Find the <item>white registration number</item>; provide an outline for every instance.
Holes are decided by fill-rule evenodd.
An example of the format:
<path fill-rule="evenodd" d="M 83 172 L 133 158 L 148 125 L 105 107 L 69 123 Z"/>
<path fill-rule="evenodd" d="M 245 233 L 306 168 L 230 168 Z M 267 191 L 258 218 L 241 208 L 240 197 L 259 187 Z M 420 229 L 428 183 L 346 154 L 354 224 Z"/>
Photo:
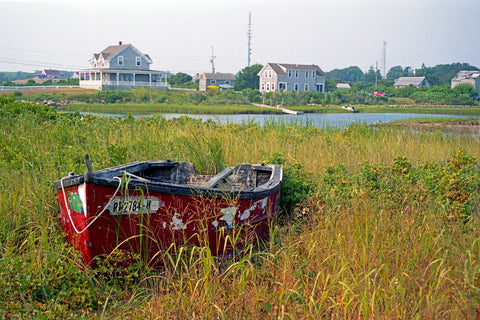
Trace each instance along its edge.
<path fill-rule="evenodd" d="M 134 196 L 126 198 L 120 197 L 116 197 L 110 204 L 107 208 L 112 215 L 125 215 L 130 214 L 151 213 L 155 213 L 159 208 L 163 206 L 163 202 L 161 202 L 157 197 L 151 197 Z"/>

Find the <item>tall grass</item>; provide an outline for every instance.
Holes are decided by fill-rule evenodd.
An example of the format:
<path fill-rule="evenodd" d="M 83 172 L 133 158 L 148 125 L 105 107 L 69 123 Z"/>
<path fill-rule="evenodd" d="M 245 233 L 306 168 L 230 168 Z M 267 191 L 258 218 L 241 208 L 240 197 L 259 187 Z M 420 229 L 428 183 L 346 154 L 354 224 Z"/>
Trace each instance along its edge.
<path fill-rule="evenodd" d="M 480 310 L 479 177 L 480 140 L 477 134 L 460 135 L 412 131 L 389 127 L 351 126 L 344 130 L 329 128 L 318 129 L 306 124 L 266 124 L 261 127 L 251 123 L 222 125 L 183 117 L 169 120 L 159 116 L 144 119 L 81 117 L 74 114 L 51 116 L 49 112 L 22 111 L 8 108 L 4 99 L 1 104 L 0 146 L 0 315 L 5 318 L 187 318 L 191 319 L 290 318 L 404 318 L 439 319 L 478 318 Z M 136 265 L 121 270 L 112 263 L 90 270 L 81 264 L 76 252 L 66 245 L 56 219 L 59 210 L 52 182 L 71 172 L 85 172 L 83 156 L 86 152 L 92 157 L 94 169 L 140 160 L 163 159 L 191 161 L 205 171 L 241 163 L 258 163 L 282 157 L 287 189 L 281 190 L 285 196 L 298 192 L 296 185 L 307 182 L 312 185 L 307 194 L 299 195 L 305 201 L 288 214 L 281 224 L 271 224 L 271 242 L 247 249 L 230 261 L 219 261 L 205 247 L 180 247 L 161 253 L 166 267 L 159 271 Z"/>

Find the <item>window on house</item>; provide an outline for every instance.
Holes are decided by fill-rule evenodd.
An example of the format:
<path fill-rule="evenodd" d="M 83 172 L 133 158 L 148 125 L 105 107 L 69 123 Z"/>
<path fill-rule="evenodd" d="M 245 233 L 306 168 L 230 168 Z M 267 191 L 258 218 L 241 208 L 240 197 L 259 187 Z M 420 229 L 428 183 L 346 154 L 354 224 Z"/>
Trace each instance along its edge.
<path fill-rule="evenodd" d="M 300 84 L 296 83 L 294 85 L 294 89 L 297 93 L 299 90 L 299 85 Z"/>
<path fill-rule="evenodd" d="M 265 85 L 263 82 L 261 85 L 261 89 L 264 90 L 265 89 Z"/>
<path fill-rule="evenodd" d="M 286 91 L 287 87 L 287 84 L 283 82 L 279 82 L 278 87 L 279 92 L 283 92 Z"/>
<path fill-rule="evenodd" d="M 316 84 L 317 92 L 323 92 L 323 84 Z"/>
<path fill-rule="evenodd" d="M 304 91 L 309 91 L 309 85 L 307 82 L 304 86 Z"/>
<path fill-rule="evenodd" d="M 216 80 L 210 80 L 210 84 L 216 84 Z"/>
<path fill-rule="evenodd" d="M 230 80 L 226 80 L 225 83 L 226 84 L 230 84 Z"/>
<path fill-rule="evenodd" d="M 136 57 L 136 66 L 141 66 L 141 58 L 140 57 Z"/>
<path fill-rule="evenodd" d="M 118 64 L 119 66 L 123 65 L 123 56 L 118 56 Z"/>
<path fill-rule="evenodd" d="M 308 78 L 309 74 L 309 71 L 305 71 L 305 78 Z"/>
<path fill-rule="evenodd" d="M 275 84 L 273 83 L 272 82 L 271 87 L 272 91 L 275 91 Z"/>
<path fill-rule="evenodd" d="M 295 77 L 299 78 L 298 77 L 299 73 L 298 70 L 295 70 Z"/>
<path fill-rule="evenodd" d="M 270 85 L 268 82 L 266 85 L 266 90 L 269 91 L 270 89 Z"/>
<path fill-rule="evenodd" d="M 291 77 L 292 75 L 292 70 L 288 70 L 288 77 Z"/>

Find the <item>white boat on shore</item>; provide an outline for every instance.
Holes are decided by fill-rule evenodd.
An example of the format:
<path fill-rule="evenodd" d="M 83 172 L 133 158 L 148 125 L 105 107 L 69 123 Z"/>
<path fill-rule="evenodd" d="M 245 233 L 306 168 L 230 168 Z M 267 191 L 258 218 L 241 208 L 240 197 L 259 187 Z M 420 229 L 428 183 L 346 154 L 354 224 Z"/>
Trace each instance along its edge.
<path fill-rule="evenodd" d="M 359 111 L 352 106 L 347 106 L 349 107 L 345 106 L 342 106 L 342 110 L 343 109 L 350 111 L 354 113 L 358 113 Z"/>

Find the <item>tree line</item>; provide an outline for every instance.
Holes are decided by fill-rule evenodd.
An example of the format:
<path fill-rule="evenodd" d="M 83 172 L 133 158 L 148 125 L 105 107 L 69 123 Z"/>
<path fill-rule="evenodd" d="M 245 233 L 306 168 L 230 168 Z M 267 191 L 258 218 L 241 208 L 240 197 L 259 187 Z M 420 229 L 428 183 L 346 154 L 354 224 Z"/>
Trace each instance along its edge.
<path fill-rule="evenodd" d="M 326 73 L 326 94 L 305 92 L 267 93 L 262 95 L 259 90 L 259 80 L 258 73 L 264 66 L 257 64 L 244 68 L 236 74 L 235 89 L 237 93 L 230 90 L 215 92 L 193 92 L 181 95 L 157 93 L 146 90 L 139 90 L 120 92 L 107 91 L 88 95 L 75 97 L 76 100 L 89 102 L 102 101 L 110 103 L 135 101 L 140 102 L 153 102 L 160 103 L 176 101 L 176 103 L 211 104 L 244 104 L 264 102 L 270 104 L 281 104 L 287 106 L 315 104 L 319 105 L 338 104 L 385 104 L 389 103 L 424 104 L 476 105 L 475 99 L 479 93 L 471 85 L 463 84 L 451 89 L 450 84 L 452 78 L 461 70 L 480 70 L 476 67 L 465 63 L 455 63 L 447 65 L 438 65 L 434 67 L 428 67 L 424 65 L 419 69 L 414 70 L 409 67 L 394 66 L 387 72 L 386 79 L 382 79 L 380 72 L 372 67 L 365 73 L 358 67 L 353 66 L 342 69 L 335 69 Z M 425 76 L 432 87 L 428 88 L 424 87 L 418 88 L 411 86 L 404 88 L 395 88 L 393 84 L 399 76 Z M 198 80 L 196 84 L 190 75 L 181 72 L 170 76 L 167 80 L 169 84 L 175 87 L 198 88 Z M 351 89 L 337 89 L 337 83 L 347 83 L 351 84 Z M 389 97 L 375 97 L 371 95 L 375 91 L 384 91 Z M 70 84 L 74 82 L 78 85 L 78 80 L 61 80 L 55 84 Z M 49 97 L 45 94 L 38 94 L 45 98 L 52 98 L 56 100 L 61 97 L 57 96 Z M 42 85 L 50 84 L 52 80 L 46 80 Z"/>

